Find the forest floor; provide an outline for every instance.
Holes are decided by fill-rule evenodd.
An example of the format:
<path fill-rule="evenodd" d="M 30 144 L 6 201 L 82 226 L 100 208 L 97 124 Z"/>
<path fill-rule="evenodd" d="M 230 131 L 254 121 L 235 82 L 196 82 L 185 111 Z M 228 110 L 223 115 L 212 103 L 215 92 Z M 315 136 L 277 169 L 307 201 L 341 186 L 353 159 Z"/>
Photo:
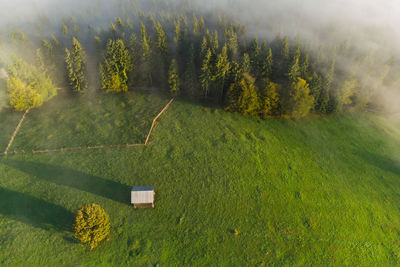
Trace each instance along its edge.
<path fill-rule="evenodd" d="M 220 266 L 289 265 L 357 265 L 361 266 L 382 265 L 394 266 L 400 264 L 400 125 L 394 125 L 385 117 L 373 114 L 349 114 L 296 121 L 273 119 L 263 121 L 225 112 L 220 109 L 176 99 L 159 120 L 153 131 L 150 145 L 137 147 L 38 154 L 0 156 L 0 266 L 53 266 L 57 265 L 90 266 L 132 265 L 139 266 L 194 266 L 216 265 Z M 168 98 L 152 93 L 130 93 L 123 95 L 71 95 L 60 92 L 59 96 L 37 109 L 30 111 L 9 150 L 34 150 L 109 144 L 140 143 L 145 139 L 153 119 L 168 102 Z M 71 225 L 75 210 L 87 203 L 98 203 L 110 214 L 112 228 L 110 239 L 92 252 L 74 240 Z M 130 190 L 133 185 L 147 185 L 156 187 L 155 209 L 133 209 L 129 204 Z M 3 109 L 0 113 L 0 151 L 4 151 L 22 114 Z"/>

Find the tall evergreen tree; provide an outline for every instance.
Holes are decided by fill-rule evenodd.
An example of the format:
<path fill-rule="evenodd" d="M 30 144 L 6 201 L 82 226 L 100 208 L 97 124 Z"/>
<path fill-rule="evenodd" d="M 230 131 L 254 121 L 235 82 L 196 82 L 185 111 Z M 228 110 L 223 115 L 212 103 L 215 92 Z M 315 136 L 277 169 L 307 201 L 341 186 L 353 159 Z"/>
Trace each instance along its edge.
<path fill-rule="evenodd" d="M 239 46 L 237 34 L 235 32 L 231 32 L 228 37 L 228 42 L 227 42 L 229 53 L 232 59 L 236 60 L 238 59 L 239 51 Z"/>
<path fill-rule="evenodd" d="M 331 111 L 330 108 L 330 104 L 332 104 L 332 100 L 330 100 L 331 96 L 332 96 L 331 91 L 331 89 L 334 77 L 335 71 L 335 60 L 332 60 L 329 71 L 328 72 L 325 76 L 325 78 L 323 82 L 323 86 L 319 100 L 318 106 L 318 110 L 323 113 L 328 113 Z"/>
<path fill-rule="evenodd" d="M 157 22 L 155 30 L 156 30 L 157 40 L 157 47 L 160 54 L 162 56 L 163 60 L 166 60 L 168 55 L 168 48 L 166 36 L 162 26 L 160 22 Z"/>
<path fill-rule="evenodd" d="M 300 67 L 301 76 L 303 79 L 307 79 L 309 76 L 309 55 L 308 52 L 305 56 L 303 61 Z"/>
<path fill-rule="evenodd" d="M 219 44 L 218 31 L 214 31 L 214 36 L 210 38 L 210 47 L 213 55 L 216 55 L 219 48 Z"/>
<path fill-rule="evenodd" d="M 258 114 L 260 107 L 259 98 L 257 93 L 257 89 L 254 83 L 255 79 L 249 75 L 250 74 L 245 73 L 240 81 L 236 83 L 232 84 L 228 92 L 228 102 L 225 109 L 232 112 L 238 112 L 244 115 L 252 116 L 256 116 Z"/>
<path fill-rule="evenodd" d="M 243 56 L 242 62 L 241 66 L 243 74 L 244 73 L 250 73 L 251 69 L 251 61 L 249 56 L 246 52 Z"/>
<path fill-rule="evenodd" d="M 71 53 L 66 47 L 65 53 L 66 51 L 65 59 L 67 74 L 68 81 L 72 89 L 77 92 L 81 92 L 86 90 L 88 86 L 87 77 L 86 64 L 87 66 L 86 54 L 82 46 L 74 36 L 72 43 Z"/>
<path fill-rule="evenodd" d="M 142 73 L 142 77 L 143 81 L 148 79 L 150 87 L 153 83 L 151 69 L 152 71 L 152 57 L 151 44 L 150 46 L 151 41 L 149 37 L 148 36 L 147 31 L 145 26 L 142 22 L 140 25 L 141 48 L 140 67 Z"/>
<path fill-rule="evenodd" d="M 109 40 L 107 44 L 107 48 L 104 57 L 104 62 L 100 65 L 100 70 L 102 81 L 102 87 L 108 92 L 126 92 L 128 89 L 128 73 L 132 70 L 133 66 L 131 60 L 129 52 L 122 40 Z"/>
<path fill-rule="evenodd" d="M 200 81 L 202 89 L 204 93 L 205 98 L 207 98 L 209 92 L 209 88 L 210 82 L 212 78 L 211 65 L 211 51 L 212 50 L 208 49 L 204 58 L 203 58 L 200 76 Z"/>
<path fill-rule="evenodd" d="M 273 49 L 269 48 L 266 56 L 264 60 L 263 59 L 262 68 L 262 76 L 265 78 L 272 78 L 273 65 L 273 61 L 272 50 Z"/>
<path fill-rule="evenodd" d="M 258 42 L 258 38 L 257 37 L 251 42 L 250 47 L 248 53 L 250 58 L 251 66 L 251 72 L 255 77 L 259 77 L 261 73 L 262 69 L 261 54 L 261 49 Z"/>
<path fill-rule="evenodd" d="M 319 108 L 320 97 L 323 85 L 322 79 L 315 71 L 310 81 L 309 86 L 310 90 L 310 94 L 313 95 L 314 99 L 314 101 L 312 111 L 318 110 Z"/>
<path fill-rule="evenodd" d="M 222 102 L 223 101 L 224 93 L 225 79 L 227 74 L 230 69 L 230 63 L 228 57 L 228 50 L 226 45 L 224 45 L 222 49 L 222 52 L 217 56 L 217 60 L 216 62 L 214 80 L 216 80 L 218 85 L 219 85 L 220 89 L 218 93 L 220 97 L 220 101 Z"/>
<path fill-rule="evenodd" d="M 180 84 L 178 72 L 178 67 L 177 63 L 175 59 L 173 59 L 170 66 L 169 71 L 169 75 L 168 82 L 170 93 L 175 96 L 179 94 L 180 88 Z"/>
<path fill-rule="evenodd" d="M 288 73 L 288 78 L 290 82 L 296 82 L 298 77 L 301 75 L 301 71 L 299 62 L 301 53 L 299 44 L 297 44 L 295 52 L 293 57 L 291 66 L 290 67 Z"/>

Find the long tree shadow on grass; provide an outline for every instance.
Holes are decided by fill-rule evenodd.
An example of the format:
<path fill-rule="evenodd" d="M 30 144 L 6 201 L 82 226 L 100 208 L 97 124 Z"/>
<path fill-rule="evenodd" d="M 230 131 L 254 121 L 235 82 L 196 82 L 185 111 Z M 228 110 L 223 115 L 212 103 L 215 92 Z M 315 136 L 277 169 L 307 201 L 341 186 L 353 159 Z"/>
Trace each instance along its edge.
<path fill-rule="evenodd" d="M 400 175 L 400 162 L 396 162 L 395 160 L 376 154 L 365 151 L 361 152 L 355 152 L 354 154 L 361 158 L 366 162 L 371 165 L 373 165 L 385 171 L 388 171 L 393 173 L 397 175 Z"/>
<path fill-rule="evenodd" d="M 32 226 L 41 228 L 46 230 L 53 229 L 60 231 L 71 231 L 71 225 L 74 214 L 61 206 L 56 205 L 32 196 L 0 187 L 0 213 L 10 218 L 27 224 L 31 224 Z"/>
<path fill-rule="evenodd" d="M 119 202 L 126 204 L 129 204 L 130 190 L 130 186 L 88 174 L 83 173 L 75 170 L 59 166 L 55 166 L 47 164 L 7 159 L 2 162 L 7 165 L 43 180 L 77 189 L 84 191 Z"/>

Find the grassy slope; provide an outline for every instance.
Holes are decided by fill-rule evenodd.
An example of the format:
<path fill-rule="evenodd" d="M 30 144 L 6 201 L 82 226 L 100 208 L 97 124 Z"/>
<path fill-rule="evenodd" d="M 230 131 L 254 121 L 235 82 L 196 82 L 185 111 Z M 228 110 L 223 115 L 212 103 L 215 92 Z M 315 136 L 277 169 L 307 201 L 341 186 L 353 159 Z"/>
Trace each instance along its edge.
<path fill-rule="evenodd" d="M 150 147 L 11 156 L 0 159 L 0 265 L 54 265 L 58 264 L 103 266 L 116 265 L 210 265 L 237 266 L 270 264 L 285 265 L 397 265 L 400 260 L 400 158 L 400 137 L 398 129 L 387 128 L 382 118 L 371 115 L 352 115 L 297 121 L 268 120 L 260 122 L 218 110 L 176 101 L 163 116 L 155 129 Z M 70 226 L 74 211 L 85 203 L 100 203 L 111 216 L 113 229 L 110 240 L 91 253 L 73 241 Z M 53 134 L 52 146 L 66 141 L 69 145 L 94 144 L 108 140 L 112 143 L 119 142 L 117 135 L 107 140 L 105 131 L 95 130 L 69 142 L 67 128 L 55 134 L 45 130 L 46 125 L 55 129 L 52 110 L 44 108 L 32 113 L 18 136 L 14 148 L 33 147 L 43 148 L 45 136 Z M 113 112 L 109 117 L 111 121 L 119 120 L 133 129 L 134 134 L 128 133 L 120 135 L 123 142 L 142 138 L 151 118 L 167 100 L 158 97 L 134 94 L 129 96 L 137 101 L 129 112 Z M 156 189 L 156 208 L 135 210 L 129 206 L 129 191 L 131 185 L 154 185 Z M 87 114 L 70 118 L 68 114 L 77 114 L 83 107 L 67 107 L 62 121 L 75 125 L 75 118 L 88 122 Z M 121 105 L 115 97 L 107 101 L 107 113 Z M 130 121 L 138 110 L 145 119 L 142 123 Z M 239 235 L 233 235 L 234 229 L 238 229 Z M 94 129 L 102 127 L 93 122 Z M 148 107 L 149 102 L 160 103 Z"/>

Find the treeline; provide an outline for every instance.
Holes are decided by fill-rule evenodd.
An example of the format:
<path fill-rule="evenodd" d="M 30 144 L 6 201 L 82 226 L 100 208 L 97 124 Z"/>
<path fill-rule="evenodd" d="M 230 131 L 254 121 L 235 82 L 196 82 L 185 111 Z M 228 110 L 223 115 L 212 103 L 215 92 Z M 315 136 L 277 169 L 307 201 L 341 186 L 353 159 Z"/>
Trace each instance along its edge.
<path fill-rule="evenodd" d="M 379 54 L 362 54 L 346 42 L 337 46 L 327 48 L 317 47 L 302 40 L 279 35 L 269 42 L 247 36 L 245 26 L 237 24 L 222 15 L 208 14 L 204 17 L 188 11 L 177 14 L 171 13 L 167 10 L 146 14 L 134 5 L 125 8 L 124 16 L 115 18 L 106 30 L 89 25 L 84 29 L 72 18 L 65 19 L 58 31 L 49 38 L 38 41 L 37 36 L 30 39 L 20 30 L 10 32 L 8 39 L 17 49 L 17 54 L 35 64 L 29 64 L 15 58 L 8 68 L 10 77 L 8 81 L 9 103 L 12 107 L 21 110 L 38 106 L 55 95 L 53 80 L 61 87 L 67 86 L 76 92 L 84 92 L 92 88 L 101 87 L 106 93 L 118 93 L 139 88 L 155 87 L 174 95 L 221 104 L 228 111 L 265 118 L 272 117 L 301 118 L 311 113 L 328 114 L 354 109 L 361 110 L 373 105 L 376 94 L 381 86 L 392 86 L 399 82 L 397 74 L 399 67 L 393 59 L 382 58 Z"/>

